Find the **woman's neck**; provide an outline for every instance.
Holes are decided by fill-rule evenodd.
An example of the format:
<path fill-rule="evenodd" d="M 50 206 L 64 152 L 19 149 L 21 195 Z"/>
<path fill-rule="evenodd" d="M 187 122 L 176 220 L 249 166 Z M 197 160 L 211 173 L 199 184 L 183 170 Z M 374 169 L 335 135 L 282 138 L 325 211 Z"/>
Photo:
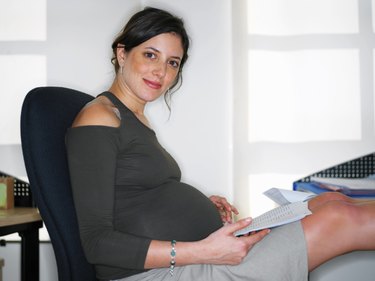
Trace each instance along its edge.
<path fill-rule="evenodd" d="M 144 111 L 146 103 L 144 102 L 140 102 L 135 96 L 130 94 L 131 92 L 129 88 L 119 82 L 117 78 L 116 78 L 113 83 L 109 89 L 109 91 L 117 97 L 128 109 L 132 111 L 137 118 L 145 125 L 151 129 L 150 123 L 144 114 Z"/>
<path fill-rule="evenodd" d="M 109 91 L 115 95 L 121 102 L 135 114 L 138 116 L 144 116 L 144 111 L 146 103 L 144 102 L 139 101 L 136 96 L 131 94 L 131 91 L 126 85 L 122 85 L 118 79 L 116 78 L 113 83 L 109 89 Z"/>

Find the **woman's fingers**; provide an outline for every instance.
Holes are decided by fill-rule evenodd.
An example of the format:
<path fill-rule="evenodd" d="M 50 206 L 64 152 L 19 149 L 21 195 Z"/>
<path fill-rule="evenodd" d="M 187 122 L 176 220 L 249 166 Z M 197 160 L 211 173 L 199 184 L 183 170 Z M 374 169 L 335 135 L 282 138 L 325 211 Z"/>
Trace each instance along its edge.
<path fill-rule="evenodd" d="M 233 213 L 237 215 L 239 214 L 238 210 L 226 200 L 226 198 L 219 196 L 214 195 L 214 196 L 209 197 L 209 198 L 215 205 L 219 211 L 223 221 L 226 222 L 232 222 L 232 215 Z"/>

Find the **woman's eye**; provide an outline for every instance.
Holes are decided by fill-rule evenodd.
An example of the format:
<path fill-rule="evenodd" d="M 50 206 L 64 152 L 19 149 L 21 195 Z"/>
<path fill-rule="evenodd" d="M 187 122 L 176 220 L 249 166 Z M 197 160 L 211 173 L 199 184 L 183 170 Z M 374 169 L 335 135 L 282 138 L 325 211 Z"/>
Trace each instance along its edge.
<path fill-rule="evenodd" d="M 169 63 L 172 67 L 177 68 L 179 67 L 179 62 L 175 61 L 171 60 L 173 61 L 170 61 Z"/>
<path fill-rule="evenodd" d="M 145 55 L 145 57 L 152 59 L 157 57 L 156 56 L 155 54 L 150 52 L 146 52 Z"/>

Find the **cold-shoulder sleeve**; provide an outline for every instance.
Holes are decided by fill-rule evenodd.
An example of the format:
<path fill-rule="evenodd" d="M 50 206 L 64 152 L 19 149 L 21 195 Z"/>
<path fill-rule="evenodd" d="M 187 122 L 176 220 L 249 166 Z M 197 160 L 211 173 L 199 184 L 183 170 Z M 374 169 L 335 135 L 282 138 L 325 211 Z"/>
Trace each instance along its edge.
<path fill-rule="evenodd" d="M 71 182 L 75 206 L 77 213 L 82 244 L 88 261 L 99 268 L 103 265 L 103 270 L 108 267 L 122 268 L 127 270 L 142 271 L 150 242 L 152 242 L 148 239 L 116 231 L 113 224 L 114 220 L 114 208 L 116 161 L 119 148 L 120 136 L 117 128 L 101 126 L 83 126 L 69 129 L 66 136 L 66 145 Z M 102 272 L 104 276 L 107 272 Z"/>

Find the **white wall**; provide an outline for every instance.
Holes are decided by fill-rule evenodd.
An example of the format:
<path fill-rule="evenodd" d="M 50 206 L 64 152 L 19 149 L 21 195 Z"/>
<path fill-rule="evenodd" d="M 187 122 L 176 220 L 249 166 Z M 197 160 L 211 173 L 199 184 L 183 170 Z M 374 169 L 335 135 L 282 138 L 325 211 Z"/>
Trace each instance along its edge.
<path fill-rule="evenodd" d="M 375 114 L 374 93 L 374 53 L 375 43 L 374 30 L 375 6 L 373 0 L 232 0 L 233 30 L 233 166 L 234 198 L 243 214 L 254 216 L 275 206 L 261 193 L 272 186 L 291 189 L 293 181 L 320 170 L 368 153 L 373 153 L 375 149 L 374 118 Z M 352 253 L 334 259 L 312 272 L 309 281 L 355 280 L 368 281 L 374 280 L 374 251 Z"/>
<path fill-rule="evenodd" d="M 234 159 L 233 172 L 235 201 L 239 203 L 242 213 L 254 216 L 273 207 L 273 203 L 261 194 L 264 190 L 274 186 L 291 190 L 293 181 L 334 165 L 371 153 L 375 152 L 374 51 L 375 46 L 374 25 L 374 4 L 372 0 L 238 0 L 233 2 L 233 20 L 234 32 L 233 43 L 234 83 L 234 112 L 233 117 L 234 135 Z"/>

